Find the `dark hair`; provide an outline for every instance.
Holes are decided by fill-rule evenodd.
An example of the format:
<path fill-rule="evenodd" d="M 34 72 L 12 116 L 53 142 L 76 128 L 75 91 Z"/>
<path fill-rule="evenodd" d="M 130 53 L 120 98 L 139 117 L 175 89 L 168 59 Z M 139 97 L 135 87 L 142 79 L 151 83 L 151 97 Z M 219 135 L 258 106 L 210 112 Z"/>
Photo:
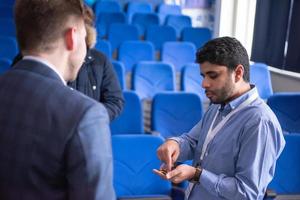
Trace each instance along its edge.
<path fill-rule="evenodd" d="M 70 17 L 81 18 L 83 21 L 83 4 L 82 0 L 16 0 L 14 11 L 17 34 L 18 43 L 21 50 L 27 50 L 48 51 L 53 49 L 53 42 L 54 42 L 63 35 L 66 30 L 65 24 L 70 20 Z"/>
<path fill-rule="evenodd" d="M 205 62 L 208 62 L 213 64 L 222 65 L 226 66 L 230 71 L 232 71 L 236 69 L 237 65 L 241 64 L 244 68 L 244 72 L 243 79 L 247 82 L 249 82 L 249 58 L 246 50 L 238 40 L 234 38 L 230 37 L 221 37 L 209 41 L 202 47 L 197 51 L 196 56 L 196 62 L 201 64 Z"/>

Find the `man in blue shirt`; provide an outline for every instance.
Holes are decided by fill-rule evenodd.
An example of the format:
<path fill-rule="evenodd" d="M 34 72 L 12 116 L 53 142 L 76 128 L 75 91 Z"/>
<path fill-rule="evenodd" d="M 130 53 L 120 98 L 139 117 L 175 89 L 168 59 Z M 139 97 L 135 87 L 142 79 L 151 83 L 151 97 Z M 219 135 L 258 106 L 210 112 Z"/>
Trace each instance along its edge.
<path fill-rule="evenodd" d="M 258 92 L 254 85 L 249 84 L 249 59 L 245 49 L 237 39 L 228 37 L 222 37 L 210 41 L 197 51 L 197 61 L 200 65 L 201 73 L 203 77 L 202 87 L 212 104 L 208 109 L 203 118 L 190 132 L 175 138 L 171 138 L 158 148 L 157 153 L 160 160 L 164 162 L 162 169 L 164 173 L 156 172 L 162 177 L 175 183 L 190 180 L 186 193 L 186 199 L 193 200 L 210 200 L 225 199 L 229 200 L 256 199 L 263 199 L 267 187 L 274 175 L 276 161 L 283 149 L 285 143 L 280 125 L 275 115 L 262 99 L 258 96 Z M 193 159 L 193 166 L 183 164 L 174 168 L 174 162 L 179 161 L 184 161 Z"/>

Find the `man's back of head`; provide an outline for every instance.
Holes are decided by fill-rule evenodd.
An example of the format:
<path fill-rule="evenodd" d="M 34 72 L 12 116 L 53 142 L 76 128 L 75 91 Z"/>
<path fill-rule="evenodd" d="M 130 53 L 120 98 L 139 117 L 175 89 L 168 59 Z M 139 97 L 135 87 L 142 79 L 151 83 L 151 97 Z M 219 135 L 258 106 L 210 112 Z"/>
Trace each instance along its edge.
<path fill-rule="evenodd" d="M 24 56 L 31 55 L 44 58 L 56 67 L 66 81 L 75 79 L 86 54 L 85 34 L 83 10 L 83 4 L 81 0 L 16 0 L 15 7 L 15 19 L 17 34 L 17 38 L 21 52 Z"/>

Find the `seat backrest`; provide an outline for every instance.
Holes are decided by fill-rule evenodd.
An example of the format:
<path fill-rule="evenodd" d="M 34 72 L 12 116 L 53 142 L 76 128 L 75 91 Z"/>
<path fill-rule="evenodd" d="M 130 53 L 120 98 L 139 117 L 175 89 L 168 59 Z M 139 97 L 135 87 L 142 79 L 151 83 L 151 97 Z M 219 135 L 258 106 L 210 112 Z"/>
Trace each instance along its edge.
<path fill-rule="evenodd" d="M 5 58 L 11 60 L 13 60 L 16 55 L 17 55 L 18 51 L 17 43 L 15 38 L 13 37 L 4 36 L 0 36 L 0 58 Z"/>
<path fill-rule="evenodd" d="M 286 145 L 282 153 L 277 161 L 274 178 L 271 182 L 268 187 L 273 190 L 278 194 L 290 195 L 295 194 L 300 194 L 300 155 L 300 134 L 285 134 L 284 136 L 286 141 Z"/>
<path fill-rule="evenodd" d="M 165 18 L 169 15 L 180 15 L 182 14 L 181 7 L 177 5 L 164 4 L 160 4 L 158 7 L 157 13 L 158 11 L 161 20 L 161 24 L 164 24 L 165 20 Z"/>
<path fill-rule="evenodd" d="M 145 99 L 152 99 L 154 95 L 160 92 L 167 91 L 174 91 L 175 89 L 175 73 L 173 68 L 172 65 L 160 62 L 139 62 L 134 68 L 132 76 L 132 83 L 133 89 L 139 96 L 142 100 Z"/>
<path fill-rule="evenodd" d="M 112 24 L 109 29 L 108 35 L 108 39 L 111 43 L 112 49 L 113 52 L 120 47 L 121 43 L 125 41 L 130 41 L 139 40 L 139 36 L 137 27 L 134 25 L 122 24 L 118 24 Z"/>
<path fill-rule="evenodd" d="M 201 47 L 208 41 L 212 39 L 212 35 L 211 31 L 207 28 L 199 28 L 187 27 L 183 29 L 181 35 L 182 41 L 192 42 L 196 47 L 196 48 L 200 48 Z"/>
<path fill-rule="evenodd" d="M 99 38 L 105 38 L 108 34 L 109 29 L 111 25 L 117 23 L 122 24 L 126 24 L 127 22 L 126 16 L 125 13 L 121 12 L 108 12 L 104 13 L 99 13 L 99 15 L 97 17 L 96 27 L 97 33 Z"/>
<path fill-rule="evenodd" d="M 2 5 L 0 1 L 0 18 L 8 18 L 13 19 L 14 15 L 13 17 L 13 6 L 9 5 Z"/>
<path fill-rule="evenodd" d="M 100 13 L 107 12 L 122 12 L 122 9 L 120 4 L 118 3 L 120 2 L 114 1 L 96 1 L 96 2 L 93 7 L 94 7 L 95 14 L 97 17 Z"/>
<path fill-rule="evenodd" d="M 97 41 L 97 42 L 95 46 L 96 49 L 100 51 L 104 54 L 110 59 L 112 58 L 112 54 L 111 45 L 109 41 L 105 40 L 101 40 Z"/>
<path fill-rule="evenodd" d="M 112 61 L 113 66 L 115 71 L 120 84 L 121 89 L 124 90 L 125 90 L 126 86 L 125 81 L 125 68 L 122 62 L 116 61 Z"/>
<path fill-rule="evenodd" d="M 127 12 L 128 20 L 130 24 L 132 21 L 133 16 L 137 13 L 152 13 L 153 11 L 152 5 L 150 3 L 146 2 L 136 2 L 132 1 L 128 3 Z"/>
<path fill-rule="evenodd" d="M 136 25 L 138 28 L 140 37 L 144 35 L 147 28 L 148 27 L 152 25 L 159 25 L 159 18 L 157 14 L 155 13 L 135 13 L 133 16 L 132 20 L 132 24 Z"/>
<path fill-rule="evenodd" d="M 11 68 L 11 65 L 10 67 L 11 63 L 11 60 L 3 58 L 0 58 L 0 75 L 2 74 Z"/>
<path fill-rule="evenodd" d="M 161 50 L 162 46 L 165 42 L 172 41 L 176 41 L 176 32 L 174 28 L 170 26 L 164 26 L 152 25 L 148 27 L 145 34 L 145 40 L 152 42 L 154 45 L 156 50 Z"/>
<path fill-rule="evenodd" d="M 154 47 L 151 42 L 143 41 L 126 41 L 121 44 L 121 45 L 119 49 L 118 58 L 118 60 L 124 63 L 126 73 L 131 72 L 134 65 L 141 61 L 154 61 L 155 57 L 154 52 Z"/>
<path fill-rule="evenodd" d="M 256 85 L 258 92 L 261 98 L 266 99 L 268 99 L 273 93 L 273 92 L 270 73 L 268 68 L 267 65 L 266 65 L 262 63 L 255 63 L 250 66 L 250 83 L 252 83 Z"/>
<path fill-rule="evenodd" d="M 188 27 L 192 27 L 192 25 L 191 18 L 189 16 L 179 15 L 168 15 L 166 19 L 165 24 L 166 25 L 172 26 L 176 31 L 176 34 L 177 38 L 180 38 L 181 33 L 184 28 Z"/>
<path fill-rule="evenodd" d="M 150 135 L 113 135 L 112 138 L 112 144 L 114 163 L 114 186 L 116 191 L 117 197 L 127 197 L 131 196 L 132 197 L 140 195 L 144 196 L 147 195 L 169 195 L 171 190 L 171 183 L 162 179 L 151 171 L 154 169 L 158 169 L 161 164 L 156 155 L 156 151 L 159 146 L 163 143 L 163 139 L 161 137 Z"/>
<path fill-rule="evenodd" d="M 191 93 L 178 92 L 178 93 L 172 92 L 174 93 L 168 92 L 170 93 L 160 93 L 154 96 L 152 104 L 152 115 L 151 122 L 152 130 L 160 133 L 163 137 L 167 138 L 181 135 L 181 134 L 189 131 L 199 122 L 202 117 L 203 112 L 201 99 L 198 95 Z"/>
<path fill-rule="evenodd" d="M 15 21 L 11 18 L 0 18 L 0 36 L 7 36 L 16 37 L 16 30 L 14 22 Z"/>
<path fill-rule="evenodd" d="M 205 94 L 205 90 L 203 89 L 201 85 L 202 85 L 203 78 L 200 74 L 200 69 L 199 64 L 193 63 L 189 63 L 191 64 L 187 64 L 182 68 L 181 77 L 181 90 L 188 92 L 198 94 L 202 101 L 208 100 Z"/>
<path fill-rule="evenodd" d="M 267 103 L 273 111 L 277 117 L 279 121 L 284 132 L 289 133 L 299 133 L 300 135 L 300 103 L 299 105 L 300 99 L 300 93 L 298 92 L 296 93 L 277 93 L 272 96 L 268 99 Z"/>
<path fill-rule="evenodd" d="M 136 93 L 132 91 L 123 91 L 124 98 L 125 100 L 125 104 L 122 112 L 119 117 L 112 121 L 110 126 L 111 128 L 111 133 L 114 134 L 140 134 L 144 133 L 143 124 L 143 111 L 140 99 Z"/>
<path fill-rule="evenodd" d="M 163 45 L 161 54 L 161 58 L 163 62 L 167 62 L 173 64 L 175 67 L 176 71 L 180 72 L 181 70 L 184 65 L 190 63 L 194 63 L 196 59 L 196 48 L 193 43 L 187 42 L 165 42 Z"/>

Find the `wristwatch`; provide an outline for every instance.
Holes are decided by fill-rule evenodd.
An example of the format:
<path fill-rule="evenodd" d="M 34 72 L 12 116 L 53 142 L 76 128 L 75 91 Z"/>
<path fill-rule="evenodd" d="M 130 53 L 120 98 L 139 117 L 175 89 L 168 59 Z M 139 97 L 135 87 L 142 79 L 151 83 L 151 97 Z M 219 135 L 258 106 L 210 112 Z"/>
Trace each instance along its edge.
<path fill-rule="evenodd" d="M 195 174 L 194 175 L 189 181 L 193 183 L 199 183 L 200 177 L 202 172 L 202 168 L 198 167 L 195 167 Z"/>

